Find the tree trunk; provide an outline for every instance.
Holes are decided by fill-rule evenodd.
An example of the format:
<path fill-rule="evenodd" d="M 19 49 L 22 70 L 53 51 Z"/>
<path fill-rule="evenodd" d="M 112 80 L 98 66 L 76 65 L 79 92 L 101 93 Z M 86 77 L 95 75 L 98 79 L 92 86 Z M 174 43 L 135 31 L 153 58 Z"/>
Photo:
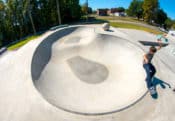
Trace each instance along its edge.
<path fill-rule="evenodd" d="M 58 19 L 59 24 L 63 23 L 62 22 L 61 19 L 60 11 L 59 0 L 56 0 L 57 9 Z"/>
<path fill-rule="evenodd" d="M 34 23 L 33 18 L 31 14 L 31 9 L 30 0 L 26 1 L 28 2 L 27 5 L 28 6 L 27 9 L 28 14 L 30 19 L 30 23 L 31 22 L 34 34 L 36 34 L 36 29 Z"/>
<path fill-rule="evenodd" d="M 36 30 L 35 27 L 32 16 L 30 11 L 28 12 L 29 16 L 32 26 L 34 34 L 36 34 Z"/>

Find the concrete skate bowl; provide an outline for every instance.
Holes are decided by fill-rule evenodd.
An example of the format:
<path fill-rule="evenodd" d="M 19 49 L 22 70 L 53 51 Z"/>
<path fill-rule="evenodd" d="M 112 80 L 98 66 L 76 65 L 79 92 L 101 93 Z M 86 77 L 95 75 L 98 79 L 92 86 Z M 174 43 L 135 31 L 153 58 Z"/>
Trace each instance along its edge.
<path fill-rule="evenodd" d="M 71 27 L 67 28 L 57 31 L 43 40 L 38 46 L 35 51 L 32 59 L 31 70 L 31 74 L 33 82 L 36 88 L 47 101 L 54 106 L 65 111 L 78 114 L 87 115 L 102 115 L 116 112 L 121 111 L 135 104 L 143 98 L 146 94 L 147 90 L 145 84 L 145 73 L 142 66 L 142 59 L 143 51 L 138 47 L 126 40 L 122 38 L 115 36 L 95 33 L 94 28 L 86 27 Z"/>

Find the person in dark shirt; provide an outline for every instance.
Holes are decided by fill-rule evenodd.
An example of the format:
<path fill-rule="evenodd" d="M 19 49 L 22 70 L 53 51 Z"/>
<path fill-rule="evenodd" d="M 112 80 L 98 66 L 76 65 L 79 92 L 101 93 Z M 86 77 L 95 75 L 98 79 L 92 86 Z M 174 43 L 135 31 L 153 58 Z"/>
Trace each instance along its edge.
<path fill-rule="evenodd" d="M 146 75 L 146 80 L 145 80 L 147 84 L 147 88 L 150 90 L 151 88 L 155 88 L 154 87 L 152 83 L 152 79 L 154 76 L 156 72 L 156 68 L 154 66 L 151 62 L 154 56 L 154 54 L 158 51 L 156 50 L 160 50 L 162 46 L 161 42 L 159 40 L 159 48 L 157 48 L 153 46 L 150 47 L 149 52 L 144 55 L 143 60 L 143 68 L 145 69 Z"/>

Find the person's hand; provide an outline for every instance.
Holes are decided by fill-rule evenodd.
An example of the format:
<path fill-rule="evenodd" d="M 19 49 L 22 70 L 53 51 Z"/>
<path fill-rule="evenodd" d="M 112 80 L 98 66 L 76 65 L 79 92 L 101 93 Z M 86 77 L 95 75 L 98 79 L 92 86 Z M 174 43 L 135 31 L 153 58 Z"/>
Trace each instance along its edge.
<path fill-rule="evenodd" d="M 158 41 L 158 43 L 161 47 L 162 45 L 162 41 Z"/>
<path fill-rule="evenodd" d="M 157 39 L 157 42 L 161 41 L 161 39 Z"/>

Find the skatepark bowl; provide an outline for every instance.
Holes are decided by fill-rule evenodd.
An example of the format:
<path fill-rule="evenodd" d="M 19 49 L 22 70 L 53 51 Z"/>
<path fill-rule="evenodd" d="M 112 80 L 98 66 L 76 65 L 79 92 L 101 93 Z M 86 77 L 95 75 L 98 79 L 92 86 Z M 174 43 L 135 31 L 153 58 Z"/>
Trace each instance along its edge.
<path fill-rule="evenodd" d="M 36 88 L 40 93 L 44 99 L 54 106 L 65 111 L 73 113 L 88 115 L 101 115 L 120 111 L 125 109 L 133 105 L 143 98 L 147 91 L 144 80 L 145 80 L 145 73 L 142 66 L 142 59 L 143 51 L 138 47 L 133 44 L 129 41 L 120 37 L 104 34 L 100 34 L 95 32 L 94 28 L 80 26 L 82 27 L 71 27 L 62 29 L 57 31 L 50 35 L 41 42 L 36 49 L 33 55 L 31 67 L 31 74 L 33 82 Z"/>

